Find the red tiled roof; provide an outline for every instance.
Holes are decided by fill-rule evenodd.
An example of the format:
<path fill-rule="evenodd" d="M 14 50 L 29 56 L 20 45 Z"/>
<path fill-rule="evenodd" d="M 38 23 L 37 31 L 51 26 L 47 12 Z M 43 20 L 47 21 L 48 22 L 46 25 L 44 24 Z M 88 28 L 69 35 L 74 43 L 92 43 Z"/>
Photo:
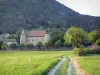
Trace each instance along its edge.
<path fill-rule="evenodd" d="M 46 33 L 46 31 L 44 30 L 32 30 L 34 31 L 30 31 L 28 34 L 28 37 L 44 37 Z"/>

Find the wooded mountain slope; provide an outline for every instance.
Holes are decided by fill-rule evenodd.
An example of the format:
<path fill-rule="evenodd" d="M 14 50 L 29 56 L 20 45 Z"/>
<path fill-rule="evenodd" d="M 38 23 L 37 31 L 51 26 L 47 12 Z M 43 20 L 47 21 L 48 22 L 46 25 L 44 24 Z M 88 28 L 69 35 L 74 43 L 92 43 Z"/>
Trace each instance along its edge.
<path fill-rule="evenodd" d="M 1 0 L 0 3 L 0 31 L 7 32 L 11 32 L 11 33 L 16 31 L 19 28 L 24 28 L 29 29 L 42 27 L 45 28 L 51 27 L 62 28 L 66 28 L 72 26 L 82 27 L 83 28 L 87 30 L 88 31 L 89 31 L 95 28 L 99 28 L 100 26 L 100 17 L 96 17 L 85 15 L 80 14 L 65 6 L 61 4 L 55 0 Z"/>

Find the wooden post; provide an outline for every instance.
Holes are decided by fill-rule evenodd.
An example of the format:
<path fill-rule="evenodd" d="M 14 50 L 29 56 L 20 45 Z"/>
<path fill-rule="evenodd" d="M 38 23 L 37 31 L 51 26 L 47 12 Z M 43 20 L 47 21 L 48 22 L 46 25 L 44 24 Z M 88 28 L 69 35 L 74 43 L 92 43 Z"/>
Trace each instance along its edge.
<path fill-rule="evenodd" d="M 30 72 L 32 72 L 32 55 L 30 58 Z"/>

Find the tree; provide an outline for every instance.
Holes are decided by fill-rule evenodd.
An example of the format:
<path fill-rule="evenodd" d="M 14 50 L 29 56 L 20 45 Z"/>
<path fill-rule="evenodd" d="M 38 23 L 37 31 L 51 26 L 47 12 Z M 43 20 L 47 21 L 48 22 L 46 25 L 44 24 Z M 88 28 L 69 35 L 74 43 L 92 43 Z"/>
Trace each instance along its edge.
<path fill-rule="evenodd" d="M 54 47 L 58 49 L 60 46 L 61 48 L 62 42 L 59 40 L 55 42 Z"/>
<path fill-rule="evenodd" d="M 64 41 L 64 37 L 63 39 L 65 31 L 63 28 L 49 28 L 48 32 L 51 34 L 52 42 L 53 46 L 54 45 L 56 41 L 61 40 L 62 44 Z M 55 36 L 55 34 L 56 34 L 56 35 Z"/>
<path fill-rule="evenodd" d="M 38 48 L 38 51 L 43 45 L 41 41 L 39 41 L 36 43 L 36 47 Z"/>
<path fill-rule="evenodd" d="M 83 29 L 74 27 L 72 27 L 68 29 L 64 37 L 64 40 L 70 42 L 68 43 L 72 43 L 72 46 L 75 47 L 81 47 L 81 46 L 85 41 L 87 38 L 87 34 Z"/>
<path fill-rule="evenodd" d="M 25 44 L 24 43 L 20 43 L 22 44 L 19 44 L 19 47 L 22 51 L 25 47 Z"/>
<path fill-rule="evenodd" d="M 95 42 L 100 38 L 100 31 L 99 30 L 95 30 L 91 32 L 90 32 L 88 36 L 88 39 L 89 43 L 93 44 Z"/>
<path fill-rule="evenodd" d="M 2 49 L 2 47 L 3 41 L 0 41 L 0 49 Z"/>
<path fill-rule="evenodd" d="M 35 46 L 31 43 L 30 43 L 25 46 L 30 49 Z"/>
<path fill-rule="evenodd" d="M 100 37 L 96 42 L 97 45 L 100 46 Z"/>
<path fill-rule="evenodd" d="M 52 46 L 52 41 L 50 40 L 46 40 L 45 45 L 47 48 Z"/>
<path fill-rule="evenodd" d="M 63 45 L 66 47 L 71 47 L 72 45 L 73 44 L 68 41 L 65 41 Z"/>
<path fill-rule="evenodd" d="M 9 47 L 12 49 L 16 49 L 17 47 L 15 43 L 12 43 L 12 45 L 11 43 Z"/>
<path fill-rule="evenodd" d="M 7 46 L 6 42 L 5 44 L 4 42 L 1 47 L 2 47 L 2 49 L 6 50 Z"/>

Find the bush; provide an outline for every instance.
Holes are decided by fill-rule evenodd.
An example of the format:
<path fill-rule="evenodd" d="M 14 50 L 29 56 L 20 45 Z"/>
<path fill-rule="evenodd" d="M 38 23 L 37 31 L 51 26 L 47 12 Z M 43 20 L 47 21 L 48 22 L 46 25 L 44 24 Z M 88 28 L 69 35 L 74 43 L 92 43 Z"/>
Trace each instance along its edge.
<path fill-rule="evenodd" d="M 11 43 L 9 47 L 13 49 L 16 49 L 17 47 L 15 43 L 12 43 L 12 45 Z"/>
<path fill-rule="evenodd" d="M 2 47 L 3 41 L 0 41 L 0 49 L 2 49 Z"/>
<path fill-rule="evenodd" d="M 74 51 L 76 55 L 78 54 L 80 56 L 84 56 L 88 54 L 92 54 L 92 51 L 88 48 L 75 48 L 75 51 Z"/>
<path fill-rule="evenodd" d="M 100 31 L 96 30 L 95 30 L 91 32 L 90 32 L 88 36 L 88 40 L 90 44 L 92 44 L 97 41 L 100 37 Z"/>
<path fill-rule="evenodd" d="M 100 47 L 94 47 L 96 48 L 91 48 L 92 55 L 93 54 L 100 54 Z"/>
<path fill-rule="evenodd" d="M 100 46 L 100 37 L 96 42 L 97 45 Z"/>
<path fill-rule="evenodd" d="M 44 43 L 45 47 L 48 47 L 46 48 L 51 47 L 52 47 L 52 41 L 50 40 L 46 40 L 45 45 Z"/>
<path fill-rule="evenodd" d="M 62 44 L 62 43 L 59 39 L 54 45 L 55 48 L 59 48 Z"/>
<path fill-rule="evenodd" d="M 72 47 L 72 44 L 66 41 L 65 41 L 63 45 L 66 47 Z"/>
<path fill-rule="evenodd" d="M 43 45 L 41 41 L 39 41 L 36 43 L 36 47 L 38 48 L 38 51 Z"/>
<path fill-rule="evenodd" d="M 29 44 L 27 44 L 26 47 L 30 49 L 34 47 L 35 46 L 31 43 Z"/>
<path fill-rule="evenodd" d="M 4 42 L 1 47 L 2 47 L 2 49 L 6 50 L 7 46 L 6 42 L 5 44 Z"/>
<path fill-rule="evenodd" d="M 20 43 L 22 44 L 19 44 L 19 47 L 21 50 L 25 48 L 25 44 L 24 43 Z"/>

